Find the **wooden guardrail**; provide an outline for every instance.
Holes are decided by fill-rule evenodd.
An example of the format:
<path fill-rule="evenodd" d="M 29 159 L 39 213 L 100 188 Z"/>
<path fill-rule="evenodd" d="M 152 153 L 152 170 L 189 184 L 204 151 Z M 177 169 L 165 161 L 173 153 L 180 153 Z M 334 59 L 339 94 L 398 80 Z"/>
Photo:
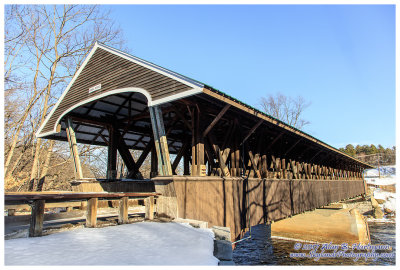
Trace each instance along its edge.
<path fill-rule="evenodd" d="M 154 198 L 161 194 L 152 192 L 118 193 L 110 193 L 102 192 L 98 193 L 94 192 L 81 193 L 41 193 L 37 192 L 17 193 L 9 193 L 5 192 L 5 206 L 11 205 L 28 204 L 31 206 L 31 215 L 29 232 L 29 236 L 32 237 L 41 236 L 43 231 L 43 225 L 45 205 L 47 203 L 51 203 L 75 201 L 87 201 L 86 218 L 86 227 L 96 227 L 97 223 L 97 208 L 98 200 L 116 199 L 120 200 L 119 208 L 118 223 L 121 224 L 128 223 L 128 199 L 145 199 L 145 218 L 152 220 L 154 217 Z"/>

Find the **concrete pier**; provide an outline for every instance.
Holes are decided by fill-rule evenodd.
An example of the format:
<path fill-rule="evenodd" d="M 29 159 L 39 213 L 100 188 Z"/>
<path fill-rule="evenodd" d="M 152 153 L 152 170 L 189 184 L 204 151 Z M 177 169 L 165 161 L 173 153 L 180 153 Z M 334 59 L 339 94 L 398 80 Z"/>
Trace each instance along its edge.
<path fill-rule="evenodd" d="M 339 244 L 346 243 L 350 244 L 357 243 L 365 244 L 369 243 L 368 225 L 363 217 L 357 209 L 317 209 L 314 211 L 308 212 L 301 214 L 282 220 L 272 223 L 271 230 L 273 236 L 319 242 L 320 243 L 330 243 Z"/>

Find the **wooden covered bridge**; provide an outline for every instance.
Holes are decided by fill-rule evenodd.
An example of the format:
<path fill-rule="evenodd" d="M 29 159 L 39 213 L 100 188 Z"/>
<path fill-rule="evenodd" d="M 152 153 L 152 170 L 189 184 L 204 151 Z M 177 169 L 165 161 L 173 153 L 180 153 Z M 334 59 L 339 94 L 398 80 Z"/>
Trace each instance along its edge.
<path fill-rule="evenodd" d="M 212 225 L 231 227 L 232 239 L 238 239 L 246 228 L 259 224 L 277 220 L 337 201 L 366 193 L 361 171 L 370 166 L 301 131 L 296 129 L 209 86 L 113 48 L 100 44 L 96 44 L 39 130 L 36 136 L 48 139 L 68 141 L 74 161 L 76 183 L 78 191 L 98 191 L 99 187 L 106 191 L 120 192 L 155 191 L 162 194 L 157 200 L 157 214 L 208 221 Z M 108 146 L 107 179 L 85 179 L 80 164 L 77 143 Z M 124 182 L 116 178 L 118 153 L 122 159 L 127 169 Z M 151 158 L 151 179 L 143 179 L 140 169 L 147 156 Z M 141 156 L 135 160 L 129 150 L 141 150 Z"/>

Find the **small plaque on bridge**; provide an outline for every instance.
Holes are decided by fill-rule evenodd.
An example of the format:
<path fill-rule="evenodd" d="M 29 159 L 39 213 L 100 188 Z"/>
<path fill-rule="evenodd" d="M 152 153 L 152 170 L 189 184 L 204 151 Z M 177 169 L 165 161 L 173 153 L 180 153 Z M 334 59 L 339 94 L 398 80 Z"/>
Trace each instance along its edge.
<path fill-rule="evenodd" d="M 200 165 L 200 176 L 207 176 L 206 167 L 206 165 Z"/>
<path fill-rule="evenodd" d="M 101 84 L 99 84 L 94 86 L 90 88 L 89 89 L 89 93 L 91 93 L 97 91 L 101 89 Z"/>

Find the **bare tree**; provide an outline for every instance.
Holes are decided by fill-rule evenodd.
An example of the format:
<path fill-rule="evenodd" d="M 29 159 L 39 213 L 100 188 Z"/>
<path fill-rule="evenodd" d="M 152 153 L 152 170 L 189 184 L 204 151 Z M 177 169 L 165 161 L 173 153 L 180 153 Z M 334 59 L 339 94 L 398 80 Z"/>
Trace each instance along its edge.
<path fill-rule="evenodd" d="M 302 115 L 305 109 L 310 106 L 311 102 L 306 102 L 303 97 L 297 96 L 296 98 L 288 97 L 280 93 L 275 94 L 277 95 L 269 95 L 260 99 L 260 106 L 263 111 L 269 115 L 292 126 L 296 128 L 301 129 L 306 125 L 310 123 L 309 121 L 303 119 Z"/>
<path fill-rule="evenodd" d="M 15 185 L 20 185 L 21 179 L 15 179 L 13 173 L 22 166 L 26 173 L 30 167 L 28 175 L 22 182 L 31 181 L 31 191 L 37 179 L 44 179 L 51 165 L 54 144 L 45 140 L 35 138 L 34 134 L 43 123 L 47 115 L 55 104 L 56 98 L 60 95 L 95 43 L 97 41 L 121 48 L 124 42 L 121 31 L 109 17 L 109 11 L 98 6 L 90 5 L 29 5 L 25 6 L 13 5 L 5 7 L 5 65 L 5 133 L 5 171 L 6 181 L 14 181 Z M 31 162 L 23 163 L 24 159 Z"/>

